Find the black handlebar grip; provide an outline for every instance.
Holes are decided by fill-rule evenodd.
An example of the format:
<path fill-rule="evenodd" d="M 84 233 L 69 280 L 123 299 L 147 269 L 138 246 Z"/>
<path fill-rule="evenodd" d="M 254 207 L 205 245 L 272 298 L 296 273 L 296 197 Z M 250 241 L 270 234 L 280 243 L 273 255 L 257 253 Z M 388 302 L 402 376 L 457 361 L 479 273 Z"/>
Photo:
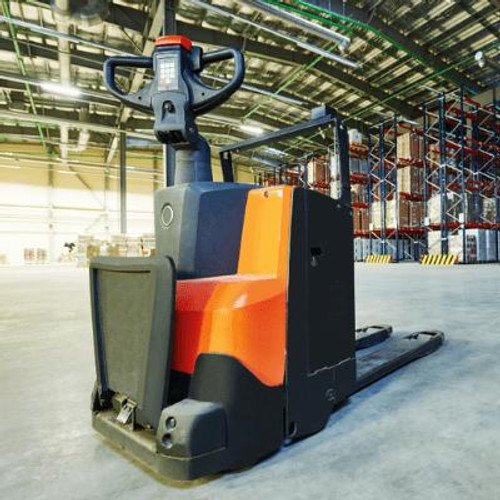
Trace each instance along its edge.
<path fill-rule="evenodd" d="M 202 55 L 202 68 L 213 63 L 231 59 L 234 59 L 234 73 L 233 77 L 228 84 L 218 90 L 207 88 L 206 97 L 202 98 L 194 104 L 195 113 L 199 115 L 207 112 L 217 107 L 227 100 L 230 96 L 236 92 L 243 82 L 245 75 L 245 69 L 244 56 L 240 50 L 233 48 L 227 48 L 208 53 Z"/>
<path fill-rule="evenodd" d="M 111 57 L 105 61 L 104 68 L 104 81 L 109 91 L 120 100 L 133 107 L 148 111 L 150 108 L 150 104 L 141 104 L 137 98 L 137 94 L 126 94 L 116 85 L 116 68 L 121 67 L 136 68 L 153 69 L 153 58 L 149 57 Z"/>

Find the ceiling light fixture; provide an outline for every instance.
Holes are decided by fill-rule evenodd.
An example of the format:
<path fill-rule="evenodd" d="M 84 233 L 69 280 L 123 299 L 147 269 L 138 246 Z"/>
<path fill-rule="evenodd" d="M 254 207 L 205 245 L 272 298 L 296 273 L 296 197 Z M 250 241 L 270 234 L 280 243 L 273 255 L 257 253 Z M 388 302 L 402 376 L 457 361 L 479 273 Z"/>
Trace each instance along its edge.
<path fill-rule="evenodd" d="M 240 126 L 240 130 L 247 133 L 254 135 L 260 135 L 264 133 L 264 129 L 260 127 L 252 125 L 245 124 L 241 124 Z"/>
<path fill-rule="evenodd" d="M 485 60 L 484 53 L 481 51 L 477 51 L 474 57 L 480 68 L 484 68 L 485 64 Z"/>
<path fill-rule="evenodd" d="M 60 84 L 55 82 L 43 82 L 39 84 L 43 91 L 59 96 L 70 97 L 78 97 L 81 95 L 81 91 L 78 88 Z"/>
<path fill-rule="evenodd" d="M 271 27 L 251 20 L 234 12 L 226 10 L 222 8 L 202 0 L 187 0 L 191 3 L 212 12 L 243 22 L 260 30 L 270 33 L 274 36 L 279 37 L 306 50 L 317 54 L 323 57 L 345 65 L 351 68 L 356 69 L 361 68 L 360 64 L 333 53 L 327 51 L 309 43 L 302 41 L 291 35 L 279 31 Z"/>
<path fill-rule="evenodd" d="M 274 155 L 283 156 L 287 154 L 283 151 L 277 149 L 275 148 L 269 147 L 265 150 L 270 154 Z"/>

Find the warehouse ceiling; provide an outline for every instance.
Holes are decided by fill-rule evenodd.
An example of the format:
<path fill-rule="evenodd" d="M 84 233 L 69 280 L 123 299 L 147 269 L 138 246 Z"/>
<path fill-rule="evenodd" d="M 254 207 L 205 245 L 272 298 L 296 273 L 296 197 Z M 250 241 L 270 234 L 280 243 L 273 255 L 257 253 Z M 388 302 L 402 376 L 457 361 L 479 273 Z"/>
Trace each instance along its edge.
<path fill-rule="evenodd" d="M 419 117 L 422 101 L 434 97 L 439 92 L 463 86 L 470 94 L 476 94 L 500 84 L 500 0 L 436 0 L 278 1 L 180 0 L 177 12 L 177 31 L 208 51 L 223 46 L 238 46 L 244 51 L 247 64 L 245 86 L 223 106 L 199 119 L 200 130 L 217 146 L 249 137 L 250 132 L 240 129 L 243 124 L 271 131 L 307 118 L 311 108 L 321 104 L 333 106 L 350 119 L 351 126 L 363 127 L 395 113 L 410 120 Z M 156 0 L 87 2 L 98 7 L 85 22 L 71 17 L 63 8 L 71 8 L 72 3 L 64 0 L 18 1 L 0 0 L 0 107 L 1 111 L 0 140 L 9 143 L 29 142 L 42 145 L 47 155 L 58 155 L 68 162 L 75 153 L 93 148 L 101 159 L 95 165 L 106 165 L 116 162 L 119 130 L 126 130 L 131 145 L 151 151 L 151 146 L 144 142 L 152 138 L 152 117 L 123 106 L 107 92 L 103 83 L 102 64 L 107 57 L 120 54 L 151 55 L 155 39 L 162 33 L 163 3 Z M 122 87 L 135 91 L 148 82 L 149 74 L 123 72 L 120 77 Z M 207 81 L 215 86 L 231 76 L 232 67 L 225 63 L 207 68 Z M 76 87 L 79 94 L 72 97 L 58 95 L 43 88 L 45 82 L 57 82 Z M 344 49 L 328 30 L 349 38 L 350 42 Z M 16 25 L 6 21 L 7 17 L 15 19 Z"/>

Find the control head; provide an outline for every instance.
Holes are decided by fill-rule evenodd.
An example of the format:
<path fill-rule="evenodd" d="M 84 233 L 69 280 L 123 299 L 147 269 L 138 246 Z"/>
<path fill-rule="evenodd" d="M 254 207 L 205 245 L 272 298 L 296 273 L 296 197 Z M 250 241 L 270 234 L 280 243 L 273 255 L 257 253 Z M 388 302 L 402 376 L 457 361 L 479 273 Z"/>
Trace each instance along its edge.
<path fill-rule="evenodd" d="M 187 147 L 196 145 L 200 138 L 195 121 L 196 117 L 208 112 L 224 103 L 241 85 L 244 78 L 245 68 L 243 55 L 238 49 L 227 48 L 204 54 L 200 47 L 193 46 L 190 40 L 182 36 L 165 36 L 157 40 L 155 50 L 152 57 L 114 57 L 107 60 L 104 67 L 105 80 L 108 90 L 126 104 L 136 109 L 154 114 L 155 118 L 154 132 L 160 143 Z M 152 69 L 154 74 L 153 81 L 134 94 L 127 94 L 120 89 L 116 82 L 116 70 L 120 67 L 146 69 Z M 215 89 L 202 83 L 201 74 L 208 65 L 230 59 L 234 60 L 234 76 L 223 88 Z"/>

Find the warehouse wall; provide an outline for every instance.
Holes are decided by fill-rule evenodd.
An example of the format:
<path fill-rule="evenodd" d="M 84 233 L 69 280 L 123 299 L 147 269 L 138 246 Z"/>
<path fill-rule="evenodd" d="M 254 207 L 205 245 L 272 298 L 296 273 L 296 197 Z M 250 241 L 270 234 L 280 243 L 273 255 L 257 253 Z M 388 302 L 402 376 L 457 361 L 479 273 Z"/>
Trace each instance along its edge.
<path fill-rule="evenodd" d="M 53 162 L 38 162 L 19 160 L 6 161 L 4 156 L 0 161 L 0 253 L 5 255 L 9 264 L 24 264 L 24 249 L 29 248 L 38 248 L 46 250 L 50 262 L 57 262 L 65 252 L 64 242 L 75 242 L 78 236 L 86 234 L 102 238 L 119 233 L 119 188 L 116 170 L 106 177 L 104 168 L 87 169 L 75 167 L 86 186 L 74 174 L 61 172 L 68 171 L 56 158 Z M 155 165 L 159 172 L 155 183 L 152 174 L 129 172 L 127 184 L 128 232 L 131 236 L 153 232 L 153 191 L 163 184 L 160 159 Z M 0 153 L 31 155 L 38 158 L 44 154 L 41 149 L 24 145 L 0 144 Z M 153 168 L 153 161 L 147 159 L 148 152 L 137 156 L 130 154 L 129 166 Z M 103 160 L 90 153 L 69 157 L 73 160 L 80 158 L 83 165 Z M 251 182 L 250 175 L 238 175 L 238 181 Z M 216 167 L 213 172 L 217 181 L 221 179 L 220 168 Z"/>

